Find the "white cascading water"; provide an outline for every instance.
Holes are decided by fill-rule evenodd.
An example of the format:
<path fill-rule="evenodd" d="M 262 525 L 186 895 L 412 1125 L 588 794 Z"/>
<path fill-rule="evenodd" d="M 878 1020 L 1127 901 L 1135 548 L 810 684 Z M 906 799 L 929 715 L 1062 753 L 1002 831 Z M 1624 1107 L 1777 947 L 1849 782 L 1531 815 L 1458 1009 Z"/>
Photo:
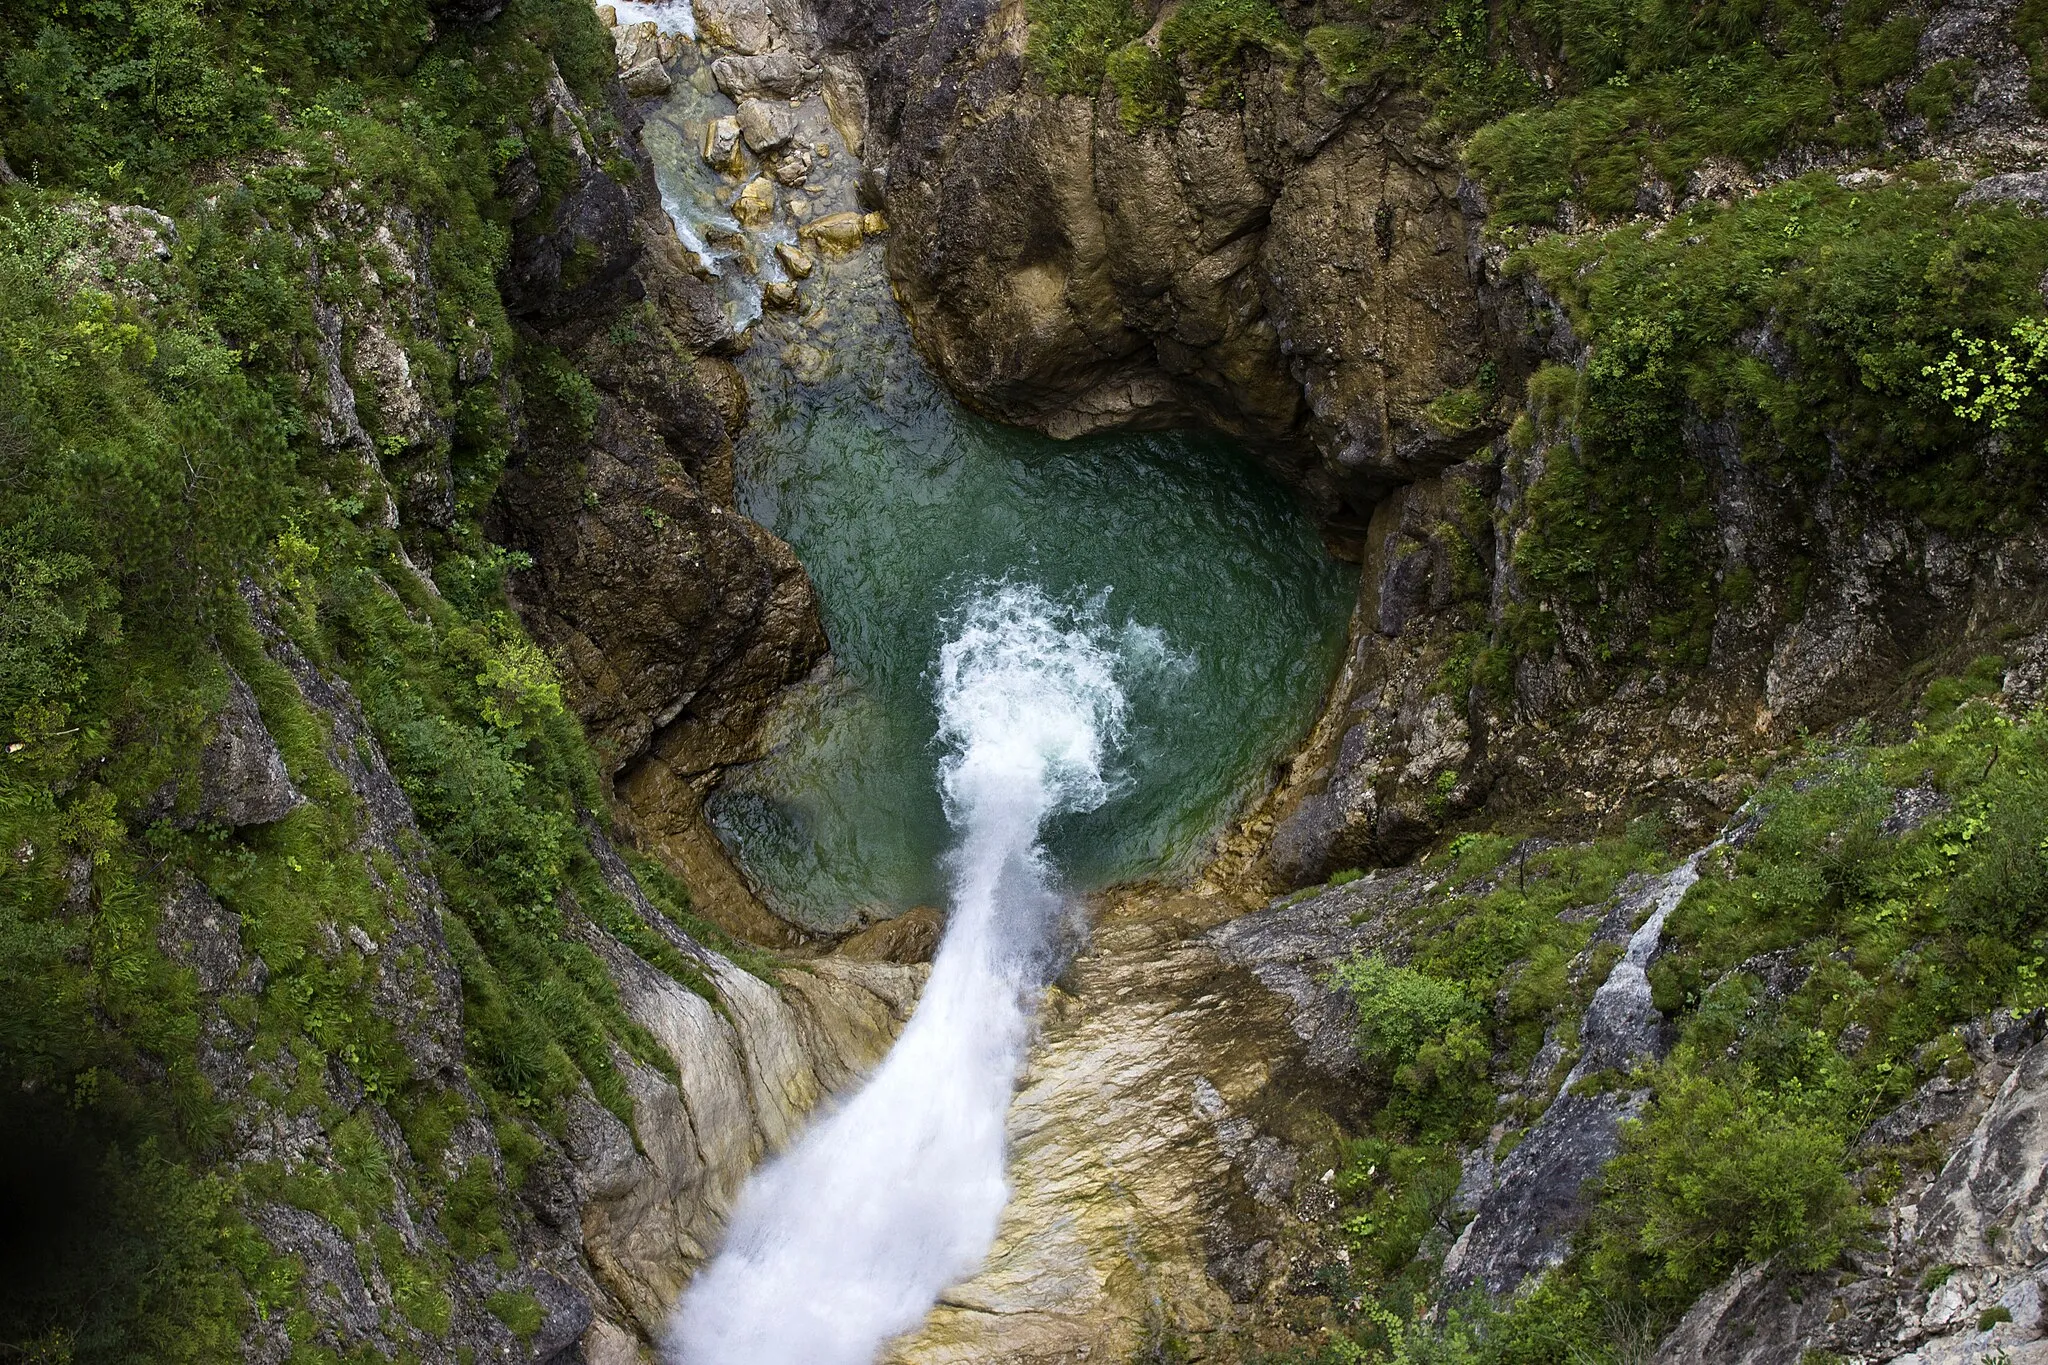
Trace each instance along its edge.
<path fill-rule="evenodd" d="M 974 1274 L 992 1245 L 1006 1200 L 1005 1119 L 1039 996 L 1055 963 L 1064 905 L 1038 837 L 1045 821 L 1059 811 L 1095 809 L 1113 794 L 1105 763 L 1122 737 L 1127 704 L 1118 679 L 1120 645 L 1158 646 L 1157 633 L 1137 628 L 1114 634 L 1099 625 L 1099 601 L 1077 612 L 1059 606 L 1033 587 L 1003 583 L 984 588 L 964 609 L 938 660 L 939 734 L 948 751 L 940 771 L 947 816 L 958 838 L 950 859 L 952 911 L 921 1002 L 893 1050 L 862 1089 L 751 1178 L 740 1199 L 722 1251 L 685 1294 L 672 1327 L 670 1357 L 681 1365 L 869 1365 L 886 1341 L 919 1325 L 941 1290 Z"/>

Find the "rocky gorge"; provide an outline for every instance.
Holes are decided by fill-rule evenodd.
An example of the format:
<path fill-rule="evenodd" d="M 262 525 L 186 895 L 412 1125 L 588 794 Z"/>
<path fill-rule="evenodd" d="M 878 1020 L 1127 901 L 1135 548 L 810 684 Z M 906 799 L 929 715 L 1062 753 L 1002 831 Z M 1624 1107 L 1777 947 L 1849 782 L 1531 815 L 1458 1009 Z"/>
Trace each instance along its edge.
<path fill-rule="evenodd" d="M 439 5 L 254 41 L 217 17 L 10 18 L 5 122 L 8 549 L 6 1150 L 15 1277 L 4 1350 L 27 1359 L 651 1359 L 750 1170 L 877 1064 L 915 1006 L 937 933 L 931 910 L 830 933 L 782 919 L 721 841 L 705 802 L 774 744 L 777 708 L 830 673 L 824 618 L 798 556 L 744 512 L 734 450 L 764 365 L 802 374 L 858 281 L 887 281 L 932 372 L 975 411 L 1059 437 L 1204 425 L 1242 440 L 1361 575 L 1347 640 L 1318 718 L 1184 873 L 1091 895 L 1092 937 L 1050 988 L 1010 1120 L 1012 1200 L 992 1256 L 890 1360 L 1963 1360 L 2041 1352 L 2038 1172 L 2043 622 L 2038 319 L 2047 283 L 2037 18 L 2027 6 L 1849 7 L 1713 18 L 1680 40 L 1651 5 L 1619 57 L 1552 14 L 1015 4 Z M 1753 104 L 1813 79 L 1822 66 L 1824 91 L 1745 142 L 1656 93 L 1744 62 Z M 708 116 L 679 143 L 729 199 L 715 224 L 678 204 L 657 111 L 691 78 Z M 139 84 L 81 73 L 157 62 Z M 77 1289 L 103 1263 L 118 1292 Z"/>

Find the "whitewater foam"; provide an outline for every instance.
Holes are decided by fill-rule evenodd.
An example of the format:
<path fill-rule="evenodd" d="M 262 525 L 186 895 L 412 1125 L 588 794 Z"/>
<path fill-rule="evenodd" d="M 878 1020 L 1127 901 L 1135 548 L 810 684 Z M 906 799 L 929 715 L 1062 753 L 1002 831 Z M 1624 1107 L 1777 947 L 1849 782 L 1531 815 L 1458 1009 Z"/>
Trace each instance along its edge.
<path fill-rule="evenodd" d="M 863 1088 L 752 1177 L 738 1202 L 723 1249 L 684 1296 L 672 1327 L 669 1355 L 680 1365 L 868 1365 L 886 1341 L 919 1325 L 942 1289 L 973 1274 L 988 1253 L 1009 1193 L 1005 1173 L 1005 1115 L 1032 1027 L 1035 1004 L 1056 963 L 1065 904 L 1038 838 L 1047 818 L 1101 806 L 1117 789 L 1108 761 L 1123 737 L 1127 707 L 1120 679 L 1129 645 L 1153 668 L 1167 651 L 1156 631 L 1102 625 L 1102 599 L 1066 608 L 1032 587 L 1005 582 L 983 586 L 960 612 L 936 668 L 943 803 L 957 837 L 949 862 L 952 911 L 922 1000 L 895 1047 Z"/>

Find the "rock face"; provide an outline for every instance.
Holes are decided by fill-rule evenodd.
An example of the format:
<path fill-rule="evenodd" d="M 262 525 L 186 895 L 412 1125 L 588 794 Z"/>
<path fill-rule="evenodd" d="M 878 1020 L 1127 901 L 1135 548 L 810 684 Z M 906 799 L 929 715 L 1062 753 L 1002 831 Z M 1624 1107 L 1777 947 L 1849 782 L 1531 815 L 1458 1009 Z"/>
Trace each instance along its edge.
<path fill-rule="evenodd" d="M 1287 1242 L 1325 1193 L 1299 1152 L 1320 1136 L 1308 1102 L 1322 1083 L 1292 1060 L 1298 1044 L 1285 1001 L 1257 986 L 1241 964 L 1263 958 L 1249 946 L 1236 958 L 1220 951 L 1209 931 L 1242 908 L 1223 895 L 1140 895 L 1110 906 L 1088 949 L 1048 996 L 1040 1039 L 1009 1118 L 1013 1192 L 995 1248 L 980 1274 L 947 1292 L 921 1331 L 896 1343 L 885 1358 L 897 1365 L 1128 1359 L 1169 1339 L 1229 1340 L 1255 1300 L 1287 1269 Z"/>
<path fill-rule="evenodd" d="M 1562 1263 L 1571 1237 L 1589 1213 L 1586 1190 L 1619 1151 L 1620 1126 L 1639 1112 L 1647 1095 L 1638 1091 L 1584 1092 L 1581 1084 L 1602 1073 L 1619 1073 L 1667 1051 L 1665 1018 L 1653 1005 L 1646 969 L 1660 947 L 1664 923 L 1699 876 L 1699 863 L 1720 841 L 1658 877 L 1648 879 L 1623 896 L 1606 918 L 1634 927 L 1623 954 L 1596 991 L 1580 1023 L 1580 1055 L 1547 1108 L 1505 1160 L 1467 1191 L 1477 1208 L 1442 1264 L 1441 1281 L 1452 1296 L 1478 1286 L 1493 1296 L 1512 1296 L 1529 1279 Z"/>
<path fill-rule="evenodd" d="M 713 395 L 744 392 L 716 350 L 732 341 L 707 286 L 691 272 L 648 174 L 623 187 L 611 179 L 578 130 L 586 123 L 568 90 L 555 83 L 554 127 L 575 155 L 578 178 L 547 221 L 523 224 L 513 268 L 519 323 L 572 364 L 594 389 L 594 411 L 534 423 L 500 490 L 497 517 L 502 542 L 529 555 L 533 566 L 513 577 L 514 597 L 534 637 L 566 666 L 570 694 L 640 841 L 683 873 L 701 909 L 740 934 L 768 944 L 794 942 L 793 932 L 765 909 L 726 859 L 702 816 L 702 797 L 724 766 L 748 758 L 758 722 L 780 689 L 806 675 L 826 648 L 809 580 L 787 546 L 736 511 L 728 424 L 741 418 Z"/>
<path fill-rule="evenodd" d="M 267 601 L 249 595 L 267 650 L 332 734 L 326 754 L 361 814 L 355 854 L 392 890 L 387 926 L 375 940 L 355 927 L 325 935 L 332 960 L 363 962 L 362 1006 L 390 1025 L 421 1090 L 458 1096 L 462 1113 L 440 1158 L 446 1170 L 427 1180 L 391 1113 L 338 1067 L 312 1078 L 294 1074 L 295 1057 L 256 1049 L 251 1020 L 271 975 L 263 959 L 244 949 L 242 922 L 196 879 L 180 878 L 167 894 L 156 935 L 168 958 L 192 971 L 199 994 L 199 1066 L 228 1117 L 225 1161 L 315 1174 L 343 1164 L 333 1114 L 362 1124 L 397 1176 L 387 1214 L 408 1252 L 450 1259 L 453 1331 L 438 1339 L 411 1329 L 384 1277 L 363 1271 L 358 1240 L 318 1214 L 283 1202 L 256 1204 L 250 1217 L 280 1254 L 298 1257 L 326 1307 L 313 1331 L 322 1347 L 450 1362 L 484 1350 L 506 1359 L 634 1361 L 661 1335 L 676 1294 L 713 1242 L 748 1170 L 791 1138 L 807 1111 L 878 1063 L 911 1011 L 928 967 L 830 958 L 783 967 L 774 981 L 753 975 L 691 939 L 647 899 L 601 830 L 587 828 L 603 878 L 638 919 L 702 974 L 695 989 L 653 967 L 573 909 L 566 922 L 606 967 L 628 1016 L 659 1045 L 674 1075 L 617 1055 L 633 1103 L 631 1128 L 585 1091 L 568 1099 L 566 1130 L 525 1161 L 532 1174 L 518 1186 L 464 1064 L 462 984 L 443 927 L 446 905 L 415 817 L 347 685 L 325 674 L 273 625 Z M 492 1258 L 450 1257 L 444 1196 L 430 1193 L 478 1164 L 520 1218 L 506 1227 L 518 1256 L 509 1270 Z M 486 1307 L 492 1295 L 528 1294 L 542 1309 L 539 1333 L 523 1343 Z M 279 1320 L 254 1325 L 245 1358 L 282 1361 L 294 1346 Z M 239 729 L 242 743 L 261 750 L 269 735 L 251 694 Z M 310 1084 L 324 1100 L 310 1109 L 302 1101 Z"/>
<path fill-rule="evenodd" d="M 944 1 L 908 12 L 842 7 L 823 17 L 826 40 L 855 50 L 868 78 L 870 124 L 889 138 L 890 266 L 921 348 L 970 406 L 1065 437 L 1103 428 L 1208 422 L 1253 438 L 1331 513 L 1346 499 L 1365 508 L 1393 465 L 1443 465 L 1455 451 L 1420 419 L 1421 406 L 1472 378 L 1480 364 L 1478 296 L 1465 271 L 1466 231 L 1450 162 L 1413 139 L 1419 107 L 1391 118 L 1385 135 L 1342 134 L 1343 112 L 1261 74 L 1240 110 L 1191 109 L 1176 129 L 1128 136 L 1108 105 L 1035 93 L 1025 75 L 1021 11 L 982 0 Z M 1320 341 L 1337 316 L 1362 309 L 1384 322 L 1390 299 L 1428 300 L 1439 325 L 1410 328 L 1367 350 L 1326 351 Z"/>
<path fill-rule="evenodd" d="M 1792 1365 L 1820 1354 L 1893 1365 L 1974 1365 L 1983 1360 L 2036 1361 L 2048 1358 L 2048 1325 L 2040 1267 L 2048 1239 L 2048 1044 L 2040 1043 L 2041 1021 L 2034 1018 L 1971 1031 L 1978 1069 L 1964 1086 L 1936 1078 L 1940 1093 L 1918 1096 L 1865 1140 L 1893 1141 L 1924 1132 L 1951 1150 L 1939 1173 L 1918 1178 L 1883 1210 L 1876 1248 L 1855 1255 L 1851 1272 L 1800 1276 L 1752 1266 L 1703 1297 L 1659 1348 L 1655 1359 L 1670 1365 L 1705 1360 L 1741 1365 Z"/>
<path fill-rule="evenodd" d="M 255 697 L 241 677 L 228 668 L 228 699 L 210 722 L 211 733 L 200 751 L 194 796 L 183 808 L 170 811 L 172 822 L 179 826 L 218 825 L 232 828 L 272 823 L 306 802 L 290 777 L 274 739 L 263 724 Z M 176 790 L 167 790 L 161 799 L 168 804 L 176 801 Z"/>
<path fill-rule="evenodd" d="M 657 1039 L 677 1069 L 679 1084 L 642 1066 L 633 1070 L 634 1123 L 631 1129 L 594 1103 L 583 1106 L 565 1144 L 577 1170 L 582 1250 L 599 1282 L 626 1314 L 621 1324 L 646 1340 L 659 1341 L 679 1292 L 714 1244 L 747 1174 L 760 1159 L 787 1144 L 812 1106 L 876 1066 L 913 1008 L 927 968 L 826 959 L 786 968 L 772 985 L 694 943 L 649 904 L 608 844 L 596 847 L 608 881 L 668 941 L 703 966 L 712 989 L 696 994 L 607 938 L 592 936 L 629 1016 Z"/>
<path fill-rule="evenodd" d="M 1584 367 L 1588 354 L 1558 305 L 1479 234 L 1487 208 L 1414 95 L 1372 83 L 1332 97 L 1309 68 L 1251 56 L 1230 99 L 1191 95 L 1173 126 L 1128 130 L 1109 82 L 1096 98 L 1049 96 L 1026 61 L 1027 9 L 993 0 L 920 0 L 912 5 L 836 4 L 818 18 L 827 53 L 844 53 L 865 75 L 867 159 L 887 169 L 891 273 L 924 355 L 971 407 L 1064 437 L 1106 428 L 1206 424 L 1240 435 L 1319 511 L 1329 543 L 1366 569 L 1350 659 L 1323 727 L 1283 784 L 1265 877 L 1272 890 L 1414 855 L 1447 820 L 1478 810 L 1651 808 L 1702 840 L 1731 812 L 1736 783 L 1685 777 L 1717 759 L 1732 768 L 1796 732 L 1897 703 L 1883 682 L 1917 661 L 1986 651 L 2006 623 L 2039 624 L 2048 548 L 2037 529 L 2012 539 L 1958 537 L 1900 514 L 1851 469 L 1799 494 L 1744 462 L 1741 435 L 1725 422 L 1696 421 L 1683 435 L 1708 489 L 1715 583 L 1756 585 L 1712 603 L 1707 658 L 1682 665 L 1615 665 L 1670 607 L 1638 592 L 1606 627 L 1530 588 L 1515 567 L 1545 460 L 1502 437 L 1529 374 L 1545 363 Z M 2024 64 L 1987 8 L 1953 5 L 1929 26 L 1918 66 L 1966 56 L 1986 72 L 1984 91 L 1944 135 L 1960 163 L 2023 164 L 2044 136 L 2022 93 Z M 1559 640 L 1474 686 L 1476 649 L 1539 609 L 1559 622 Z M 2035 183 L 2021 170 L 1974 186 L 1977 200 L 2026 200 Z M 1741 178 L 1688 193 L 1746 194 L 1769 177 Z M 1644 211 L 1669 216 L 1672 194 Z"/>
<path fill-rule="evenodd" d="M 1421 133 L 1428 111 L 1419 101 L 1332 102 L 1310 81 L 1253 63 L 1241 101 L 1192 102 L 1174 127 L 1131 134 L 1119 122 L 1114 99 L 1050 98 L 1028 76 L 1021 8 L 985 0 L 939 0 L 918 8 L 835 7 L 822 21 L 827 40 L 856 52 L 868 77 L 872 124 L 889 138 L 889 214 L 899 230 L 889 262 L 922 349 L 966 401 L 990 414 L 1066 437 L 1101 428 L 1209 423 L 1248 437 L 1328 515 L 1359 517 L 1392 487 L 1443 468 L 1486 439 L 1486 424 L 1448 432 L 1423 413 L 1431 401 L 1476 379 L 1496 326 L 1454 155 Z"/>

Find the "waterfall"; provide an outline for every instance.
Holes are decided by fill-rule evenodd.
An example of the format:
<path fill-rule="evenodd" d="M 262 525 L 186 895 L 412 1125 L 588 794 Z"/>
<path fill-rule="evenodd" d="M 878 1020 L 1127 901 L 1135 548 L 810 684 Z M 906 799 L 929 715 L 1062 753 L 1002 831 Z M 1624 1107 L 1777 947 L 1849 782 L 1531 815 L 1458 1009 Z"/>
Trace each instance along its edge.
<path fill-rule="evenodd" d="M 1062 810 L 1094 810 L 1114 793 L 1106 762 L 1122 738 L 1127 708 L 1118 673 L 1134 642 L 1158 649 L 1157 632 L 1103 627 L 1100 599 L 1079 608 L 1063 607 L 1033 587 L 1004 582 L 982 586 L 959 613 L 939 654 L 936 676 L 943 798 L 955 840 L 949 860 L 952 911 L 921 1002 L 896 1045 L 865 1086 L 749 1179 L 720 1253 L 684 1296 L 671 1329 L 670 1358 L 682 1365 L 868 1365 L 886 1341 L 918 1326 L 941 1291 L 977 1271 L 993 1242 L 1006 1200 L 1005 1116 L 1041 992 L 1056 964 L 1065 903 L 1038 838 L 1045 821 Z"/>

